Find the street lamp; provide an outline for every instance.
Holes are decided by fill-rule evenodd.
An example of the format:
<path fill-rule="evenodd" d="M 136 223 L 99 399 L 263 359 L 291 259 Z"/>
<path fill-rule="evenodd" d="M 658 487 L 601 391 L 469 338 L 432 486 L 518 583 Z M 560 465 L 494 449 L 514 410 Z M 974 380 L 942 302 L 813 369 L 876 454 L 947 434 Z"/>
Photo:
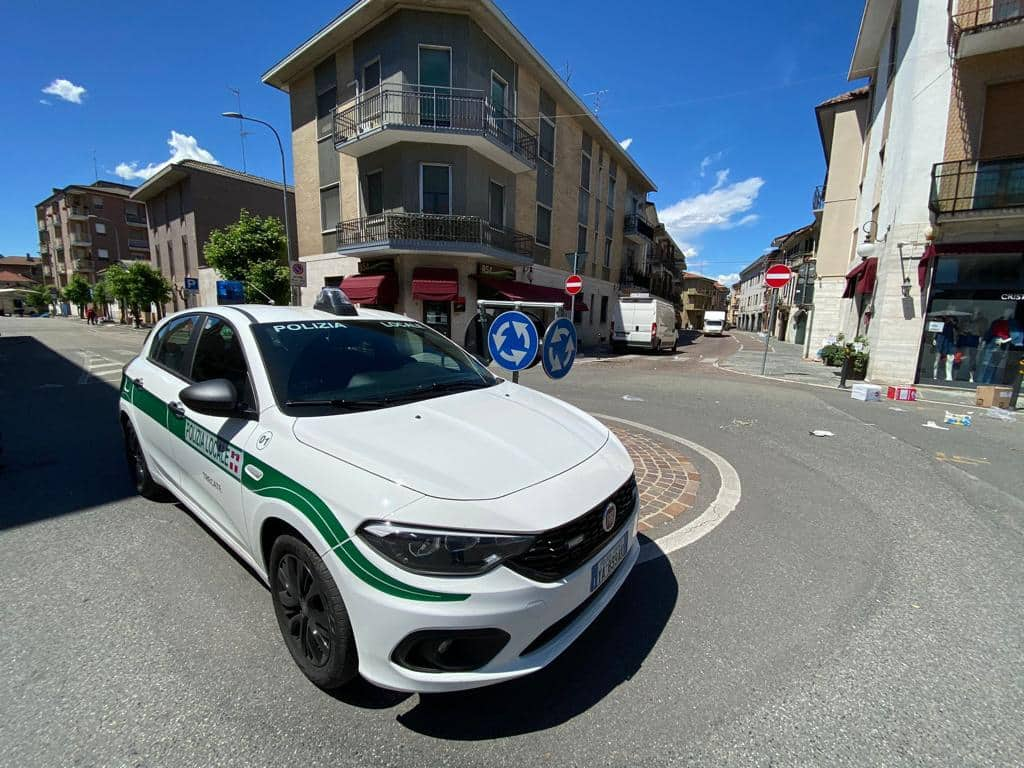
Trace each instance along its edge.
<path fill-rule="evenodd" d="M 250 121 L 264 125 L 272 131 L 278 144 L 281 159 L 282 173 L 282 193 L 284 209 L 284 220 L 286 240 L 287 257 L 289 268 L 289 275 L 291 279 L 292 267 L 294 262 L 290 237 L 290 228 L 289 223 L 285 156 L 281 139 L 275 128 L 269 123 L 259 119 L 243 115 L 239 112 L 223 112 L 222 116 L 233 119 Z M 292 287 L 292 304 L 297 306 L 301 304 L 298 287 Z"/>

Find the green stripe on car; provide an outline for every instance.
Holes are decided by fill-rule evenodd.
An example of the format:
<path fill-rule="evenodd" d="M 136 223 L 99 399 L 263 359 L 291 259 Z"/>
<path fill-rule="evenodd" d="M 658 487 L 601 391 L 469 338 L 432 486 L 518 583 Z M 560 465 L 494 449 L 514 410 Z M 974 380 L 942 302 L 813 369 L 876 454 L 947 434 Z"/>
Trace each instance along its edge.
<path fill-rule="evenodd" d="M 468 594 L 444 593 L 418 588 L 395 579 L 378 568 L 362 554 L 326 503 L 309 489 L 233 444 L 222 440 L 191 420 L 171 417 L 167 405 L 143 388 L 137 387 L 126 375 L 122 377 L 121 397 L 176 436 L 230 476 L 242 482 L 245 488 L 262 497 L 277 499 L 293 507 L 310 521 L 341 561 L 355 576 L 374 588 L 396 597 L 425 602 L 454 602 L 468 599 Z M 243 470 L 252 466 L 259 477 L 258 481 Z M 237 456 L 240 466 L 233 464 Z"/>

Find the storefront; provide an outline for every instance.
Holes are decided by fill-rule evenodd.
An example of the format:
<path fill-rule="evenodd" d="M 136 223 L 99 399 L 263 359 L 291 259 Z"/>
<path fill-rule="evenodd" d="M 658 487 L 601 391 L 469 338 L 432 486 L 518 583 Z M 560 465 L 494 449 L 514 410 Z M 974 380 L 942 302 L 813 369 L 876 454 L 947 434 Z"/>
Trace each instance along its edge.
<path fill-rule="evenodd" d="M 940 244 L 928 248 L 919 263 L 919 280 L 922 288 L 930 285 L 917 373 L 919 383 L 968 388 L 987 384 L 1013 386 L 1020 376 L 1021 359 L 1024 354 L 1024 243 L 988 243 Z"/>

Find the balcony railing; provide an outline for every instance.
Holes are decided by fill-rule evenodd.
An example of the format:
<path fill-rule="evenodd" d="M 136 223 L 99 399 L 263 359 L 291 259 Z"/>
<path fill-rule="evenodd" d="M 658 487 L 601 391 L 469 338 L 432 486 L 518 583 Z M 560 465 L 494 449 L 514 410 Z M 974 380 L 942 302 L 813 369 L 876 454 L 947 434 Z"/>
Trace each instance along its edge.
<path fill-rule="evenodd" d="M 336 108 L 334 120 L 334 145 L 339 148 L 369 132 L 387 128 L 401 128 L 425 131 L 483 135 L 506 149 L 529 166 L 535 166 L 537 153 L 537 135 L 524 123 L 501 108 L 495 106 L 479 91 L 421 86 L 386 86 L 361 95 L 354 103 Z"/>
<path fill-rule="evenodd" d="M 624 235 L 628 236 L 641 235 L 649 240 L 653 240 L 654 230 L 652 226 L 639 214 L 626 214 L 624 221 Z"/>
<path fill-rule="evenodd" d="M 72 246 L 87 247 L 91 245 L 91 237 L 86 234 L 76 234 L 72 233 L 70 237 L 70 243 Z"/>
<path fill-rule="evenodd" d="M 819 185 L 814 190 L 812 196 L 812 212 L 823 211 L 825 200 L 824 201 L 825 189 L 823 185 Z"/>
<path fill-rule="evenodd" d="M 969 32 L 984 27 L 1024 20 L 1024 0 L 998 0 L 986 3 L 982 0 L 977 7 L 956 12 L 952 17 L 955 27 L 961 32 Z"/>
<path fill-rule="evenodd" d="M 932 171 L 932 182 L 929 208 L 937 215 L 1016 209 L 1024 209 L 1024 155 L 988 160 L 971 159 L 934 164 Z"/>
<path fill-rule="evenodd" d="M 132 249 L 149 250 L 149 244 L 148 240 L 142 239 L 136 239 L 128 238 L 128 247 Z"/>
<path fill-rule="evenodd" d="M 145 226 L 147 223 L 146 216 L 126 211 L 124 215 L 126 223 L 134 225 L 140 225 Z"/>
<path fill-rule="evenodd" d="M 89 214 L 87 209 L 83 207 L 77 206 L 70 206 L 67 208 L 69 217 L 87 218 Z"/>
<path fill-rule="evenodd" d="M 341 222 L 337 227 L 337 247 L 339 251 L 382 244 L 406 247 L 417 244 L 442 243 L 483 246 L 524 256 L 532 256 L 534 240 L 532 236 L 510 229 L 491 226 L 486 220 L 472 216 L 408 213 L 384 213 L 379 215 Z"/>

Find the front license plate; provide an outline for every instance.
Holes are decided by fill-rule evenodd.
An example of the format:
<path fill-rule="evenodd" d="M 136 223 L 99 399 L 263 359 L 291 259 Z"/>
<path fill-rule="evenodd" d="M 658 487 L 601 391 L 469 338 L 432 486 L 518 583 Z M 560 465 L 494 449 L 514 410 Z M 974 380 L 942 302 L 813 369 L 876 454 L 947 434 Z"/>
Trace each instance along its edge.
<path fill-rule="evenodd" d="M 627 550 L 628 534 L 623 534 L 613 547 L 596 563 L 592 566 L 590 590 L 592 592 L 600 587 L 611 575 L 622 562 Z"/>

